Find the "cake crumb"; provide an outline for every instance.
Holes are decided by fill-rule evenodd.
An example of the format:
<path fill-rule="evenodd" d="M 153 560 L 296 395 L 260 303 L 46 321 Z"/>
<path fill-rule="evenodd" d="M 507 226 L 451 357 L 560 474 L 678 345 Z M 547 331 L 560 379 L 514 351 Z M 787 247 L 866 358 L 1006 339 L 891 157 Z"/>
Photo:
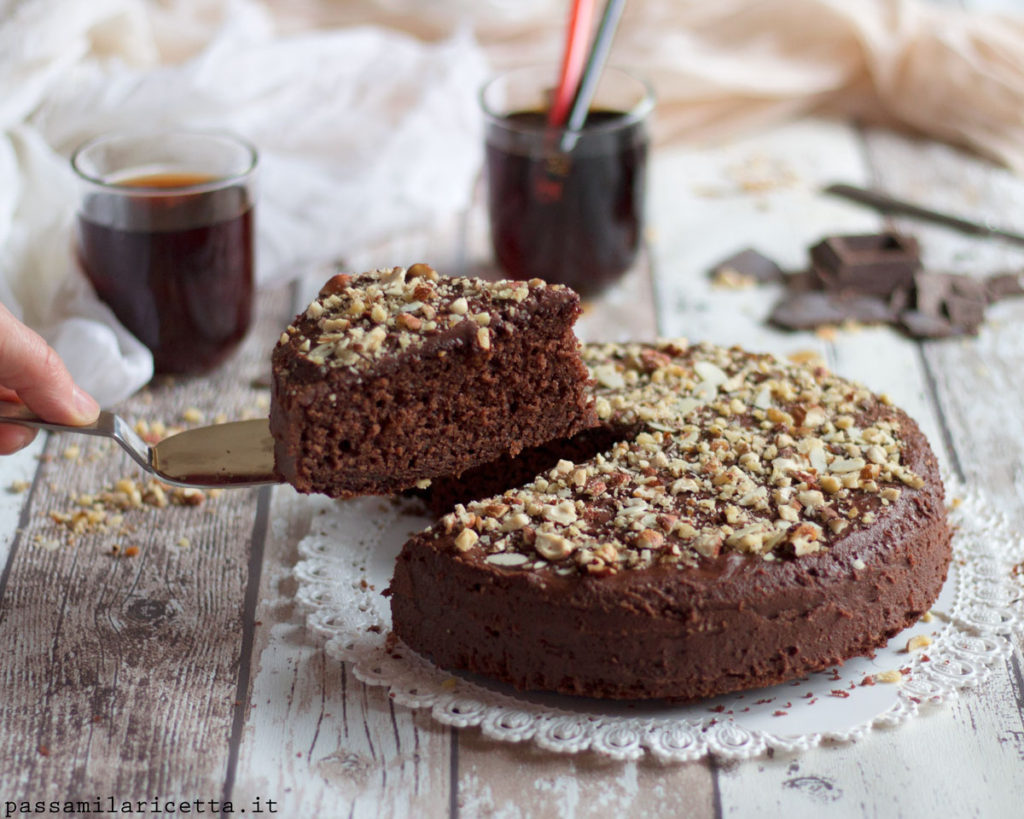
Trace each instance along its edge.
<path fill-rule="evenodd" d="M 820 353 L 814 350 L 798 350 L 791 353 L 787 356 L 788 360 L 798 365 L 819 364 L 824 364 L 824 361 Z"/>
<path fill-rule="evenodd" d="M 712 280 L 712 286 L 720 289 L 729 290 L 740 290 L 753 288 L 757 283 L 753 276 L 742 273 L 731 267 L 721 267 L 714 272 Z"/>

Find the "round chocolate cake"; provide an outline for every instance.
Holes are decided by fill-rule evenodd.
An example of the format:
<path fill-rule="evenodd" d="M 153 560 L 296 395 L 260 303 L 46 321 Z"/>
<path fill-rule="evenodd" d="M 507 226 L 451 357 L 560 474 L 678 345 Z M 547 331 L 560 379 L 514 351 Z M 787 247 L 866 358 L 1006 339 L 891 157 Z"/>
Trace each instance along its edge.
<path fill-rule="evenodd" d="M 585 434 L 602 443 L 590 454 L 577 438 L 563 442 L 564 454 L 530 481 L 456 507 L 403 546 L 390 589 L 394 634 L 444 668 L 474 672 L 523 688 L 595 697 L 692 699 L 776 683 L 870 653 L 929 609 L 943 585 L 951 555 L 950 535 L 935 457 L 915 422 L 886 399 L 820 368 L 799 367 L 737 349 L 672 342 L 653 345 L 602 345 L 583 348 L 602 430 Z M 558 444 L 546 446 L 543 457 L 558 455 Z"/>

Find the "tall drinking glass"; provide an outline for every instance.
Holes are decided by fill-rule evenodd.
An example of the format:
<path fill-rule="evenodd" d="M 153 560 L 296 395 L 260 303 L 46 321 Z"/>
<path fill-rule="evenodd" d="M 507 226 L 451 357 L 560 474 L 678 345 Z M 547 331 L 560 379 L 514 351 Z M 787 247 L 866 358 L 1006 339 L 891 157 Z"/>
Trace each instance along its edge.
<path fill-rule="evenodd" d="M 556 69 L 542 66 L 516 69 L 492 79 L 481 91 L 480 99 L 484 115 L 489 220 L 494 256 L 507 275 L 516 279 L 540 278 L 550 282 L 567 284 L 585 296 L 598 293 L 634 265 L 642 241 L 650 117 L 655 103 L 650 85 L 624 70 L 605 68 L 583 127 L 575 132 L 548 127 L 545 120 Z"/>
<path fill-rule="evenodd" d="M 82 189 L 78 216 L 77 247 L 79 262 L 100 298 L 110 306 L 120 322 L 153 352 L 156 373 L 204 373 L 221 363 L 240 343 L 250 326 L 253 298 L 255 176 L 258 162 L 256 149 L 239 138 L 224 134 L 177 131 L 107 134 L 80 146 L 71 159 Z"/>

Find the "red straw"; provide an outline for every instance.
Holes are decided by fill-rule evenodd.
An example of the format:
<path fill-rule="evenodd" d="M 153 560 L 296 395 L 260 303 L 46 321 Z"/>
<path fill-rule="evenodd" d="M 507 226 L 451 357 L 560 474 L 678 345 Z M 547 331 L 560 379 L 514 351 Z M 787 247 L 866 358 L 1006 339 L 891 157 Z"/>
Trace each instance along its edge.
<path fill-rule="evenodd" d="M 552 127 L 560 127 L 565 123 L 578 88 L 586 57 L 588 40 L 595 7 L 595 0 L 573 0 L 568 24 L 565 47 L 558 85 L 548 115 L 548 124 Z"/>

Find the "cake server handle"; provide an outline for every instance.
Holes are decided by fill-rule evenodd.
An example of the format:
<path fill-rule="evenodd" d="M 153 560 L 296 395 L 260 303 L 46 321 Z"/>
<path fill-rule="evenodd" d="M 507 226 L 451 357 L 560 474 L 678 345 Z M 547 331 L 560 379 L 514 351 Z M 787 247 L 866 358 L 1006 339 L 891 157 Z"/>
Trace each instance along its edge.
<path fill-rule="evenodd" d="M 42 420 L 21 403 L 0 401 L 0 423 L 11 423 L 32 428 L 110 438 L 116 441 L 141 468 L 167 483 L 187 487 L 208 488 L 253 486 L 281 482 L 274 470 L 274 445 L 267 419 L 246 420 L 190 429 L 164 439 L 150 447 L 123 418 L 108 411 L 101 411 L 94 423 L 78 426 L 59 424 Z"/>

